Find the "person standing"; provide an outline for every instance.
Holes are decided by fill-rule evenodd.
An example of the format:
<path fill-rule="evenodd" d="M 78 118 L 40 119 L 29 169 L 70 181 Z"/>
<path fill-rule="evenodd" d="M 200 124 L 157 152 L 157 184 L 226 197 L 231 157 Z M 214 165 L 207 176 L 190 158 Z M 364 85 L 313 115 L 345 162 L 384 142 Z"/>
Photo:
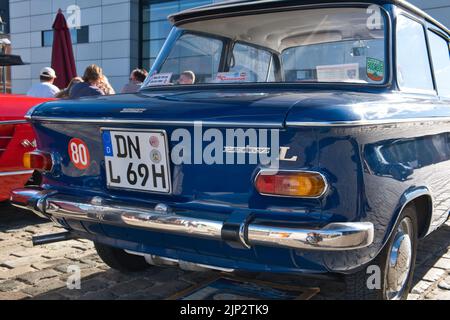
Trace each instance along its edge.
<path fill-rule="evenodd" d="M 32 86 L 27 93 L 27 96 L 45 98 L 53 98 L 61 90 L 53 84 L 56 78 L 56 74 L 53 68 L 47 67 L 41 70 L 40 75 L 40 83 L 37 83 Z"/>
<path fill-rule="evenodd" d="M 148 75 L 148 72 L 144 69 L 136 69 L 131 72 L 131 73 L 129 81 L 123 88 L 121 92 L 121 93 L 125 94 L 126 93 L 134 93 L 138 92 Z"/>
<path fill-rule="evenodd" d="M 94 64 L 92 64 L 86 68 L 83 78 L 83 82 L 78 83 L 74 85 L 70 91 L 69 96 L 70 99 L 75 99 L 83 97 L 106 95 L 100 88 L 101 81 L 103 80 L 103 72 L 102 68 Z"/>

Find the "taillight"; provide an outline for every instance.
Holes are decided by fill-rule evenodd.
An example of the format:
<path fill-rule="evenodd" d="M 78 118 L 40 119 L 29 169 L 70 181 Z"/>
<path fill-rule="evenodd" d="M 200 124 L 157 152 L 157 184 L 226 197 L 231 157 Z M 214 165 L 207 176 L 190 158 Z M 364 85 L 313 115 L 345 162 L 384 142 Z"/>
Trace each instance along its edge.
<path fill-rule="evenodd" d="M 25 168 L 30 169 L 45 171 L 51 171 L 51 170 L 53 166 L 53 161 L 51 155 L 47 153 L 38 151 L 32 151 L 34 152 L 25 153 L 23 157 L 23 164 Z"/>
<path fill-rule="evenodd" d="M 277 172 L 269 171 L 261 171 L 258 175 L 255 182 L 255 186 L 258 192 L 263 195 L 295 197 L 313 198 L 317 198 L 323 195 L 327 189 L 327 183 L 324 176 L 318 172 L 296 171 L 281 171 Z"/>

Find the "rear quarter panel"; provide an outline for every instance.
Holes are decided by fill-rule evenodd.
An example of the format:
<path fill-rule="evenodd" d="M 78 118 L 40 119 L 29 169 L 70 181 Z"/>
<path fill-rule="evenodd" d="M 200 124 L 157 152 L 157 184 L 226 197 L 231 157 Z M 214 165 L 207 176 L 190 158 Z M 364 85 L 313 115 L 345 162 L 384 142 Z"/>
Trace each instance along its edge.
<path fill-rule="evenodd" d="M 49 100 L 50 99 L 33 98 L 24 96 L 12 95 L 0 95 L 0 128 L 3 135 L 1 143 L 5 150 L 0 153 L 0 201 L 8 200 L 11 190 L 24 186 L 31 176 L 30 172 L 25 174 L 22 162 L 23 154 L 34 149 L 35 134 L 30 124 L 26 123 L 24 116 L 34 106 Z M 30 143 L 28 146 L 23 144 L 24 140 Z"/>
<path fill-rule="evenodd" d="M 323 200 L 322 213 L 324 221 L 369 221 L 375 225 L 375 243 L 366 249 L 340 253 L 330 253 L 323 257 L 330 269 L 345 270 L 346 266 L 354 265 L 353 261 L 358 261 L 362 264 L 379 253 L 387 241 L 398 216 L 406 203 L 418 195 L 428 195 L 432 202 L 432 212 L 417 212 L 426 216 L 423 235 L 430 233 L 444 223 L 449 216 L 450 202 L 450 187 L 447 182 L 450 178 L 450 110 L 448 101 L 440 101 L 436 98 L 397 94 L 380 95 L 374 100 L 368 99 L 364 101 L 355 98 L 352 104 L 336 104 L 332 106 L 310 106 L 301 109 L 296 107 L 289 116 L 287 124 L 314 127 L 318 138 L 319 165 L 329 180 L 330 190 Z"/>

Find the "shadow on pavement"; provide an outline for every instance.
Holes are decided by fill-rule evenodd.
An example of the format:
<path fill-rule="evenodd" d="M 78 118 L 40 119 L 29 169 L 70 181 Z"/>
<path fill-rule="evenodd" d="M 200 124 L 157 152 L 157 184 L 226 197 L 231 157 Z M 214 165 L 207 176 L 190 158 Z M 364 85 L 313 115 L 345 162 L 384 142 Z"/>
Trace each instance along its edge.
<path fill-rule="evenodd" d="M 444 224 L 443 226 L 434 232 L 424 239 L 422 239 L 419 243 L 416 261 L 416 265 L 413 282 L 414 287 L 418 282 L 424 278 L 424 277 L 437 262 L 441 257 L 447 253 L 450 247 L 450 227 L 448 224 Z"/>
<path fill-rule="evenodd" d="M 6 202 L 0 202 L 0 232 L 4 232 L 10 230 L 20 229 L 27 226 L 45 223 L 50 221 L 40 218 L 31 212 L 26 210 L 22 210 L 18 208 L 13 207 L 10 203 Z"/>

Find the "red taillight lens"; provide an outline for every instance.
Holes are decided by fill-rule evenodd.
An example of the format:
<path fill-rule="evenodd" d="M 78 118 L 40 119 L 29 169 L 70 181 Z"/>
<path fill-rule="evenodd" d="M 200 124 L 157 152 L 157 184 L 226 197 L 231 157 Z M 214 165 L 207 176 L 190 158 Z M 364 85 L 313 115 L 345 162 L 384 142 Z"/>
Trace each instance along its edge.
<path fill-rule="evenodd" d="M 23 163 L 24 167 L 28 169 L 32 169 L 44 171 L 51 171 L 53 164 L 52 158 L 50 154 L 38 151 L 32 151 L 34 152 L 25 153 L 23 157 Z"/>
<path fill-rule="evenodd" d="M 323 175 L 316 172 L 269 172 L 271 171 L 266 172 L 262 171 L 257 177 L 255 183 L 255 187 L 260 194 L 266 195 L 295 197 L 314 198 L 320 197 L 326 192 L 327 184 Z"/>

